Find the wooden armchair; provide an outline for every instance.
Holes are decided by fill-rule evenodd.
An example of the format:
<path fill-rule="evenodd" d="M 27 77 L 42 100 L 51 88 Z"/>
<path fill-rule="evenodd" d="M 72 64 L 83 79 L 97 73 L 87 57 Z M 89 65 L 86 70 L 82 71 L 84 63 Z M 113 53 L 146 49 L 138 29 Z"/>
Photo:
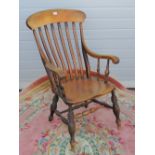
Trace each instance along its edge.
<path fill-rule="evenodd" d="M 100 55 L 90 50 L 87 46 L 85 42 L 83 30 L 83 23 L 86 17 L 85 13 L 81 11 L 77 10 L 64 10 L 58 9 L 56 10 L 47 10 L 36 13 L 30 16 L 27 20 L 27 25 L 33 32 L 36 43 L 43 63 L 48 76 L 51 83 L 51 87 L 54 94 L 53 101 L 51 105 L 50 112 L 49 121 L 52 121 L 54 113 L 59 116 L 64 123 L 68 125 L 68 128 L 71 139 L 70 141 L 72 150 L 74 148 L 75 140 L 75 126 L 74 115 L 73 110 L 74 110 L 83 106 L 87 107 L 91 102 L 95 102 L 104 106 L 112 109 L 116 117 L 116 121 L 118 128 L 120 125 L 120 120 L 119 115 L 120 111 L 115 93 L 115 87 L 108 81 L 109 71 L 109 67 L 110 61 L 114 64 L 119 63 L 119 58 L 115 56 L 109 55 Z M 104 102 L 101 102 L 95 98 L 108 94 L 109 93 L 113 94 L 111 98 L 113 105 L 111 106 Z M 68 105 L 68 109 L 61 112 L 57 110 L 57 104 L 59 97 L 63 100 L 66 105 Z M 88 56 L 95 58 L 97 61 L 97 69 L 96 73 L 93 72 L 90 65 Z M 105 67 L 104 78 L 105 79 L 101 78 L 100 69 L 100 62 L 102 59 L 108 61 Z M 65 113 L 68 112 L 68 118 L 66 118 L 61 115 Z"/>

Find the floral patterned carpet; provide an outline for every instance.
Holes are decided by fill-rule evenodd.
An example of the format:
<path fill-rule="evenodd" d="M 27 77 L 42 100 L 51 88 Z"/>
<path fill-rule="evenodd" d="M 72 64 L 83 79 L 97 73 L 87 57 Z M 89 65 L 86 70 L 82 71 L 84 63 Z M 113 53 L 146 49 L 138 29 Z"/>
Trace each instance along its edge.
<path fill-rule="evenodd" d="M 121 110 L 122 127 L 118 130 L 115 123 L 115 118 L 112 110 L 103 107 L 94 103 L 90 104 L 88 108 L 81 108 L 75 111 L 76 127 L 76 140 L 77 142 L 75 152 L 72 152 L 70 148 L 68 129 L 66 125 L 55 115 L 53 121 L 51 122 L 48 121 L 49 111 L 49 107 L 51 103 L 52 99 L 52 95 L 49 82 L 47 77 L 45 76 L 36 81 L 29 86 L 20 93 L 20 155 L 134 155 L 135 147 L 135 139 L 134 116 L 134 94 L 125 89 L 118 81 L 112 80 L 113 84 L 117 87 L 116 92 Z M 105 97 L 100 98 L 100 100 L 103 100 L 111 104 L 110 96 L 108 95 Z M 58 105 L 58 109 L 65 109 L 66 107 L 60 99 Z"/>

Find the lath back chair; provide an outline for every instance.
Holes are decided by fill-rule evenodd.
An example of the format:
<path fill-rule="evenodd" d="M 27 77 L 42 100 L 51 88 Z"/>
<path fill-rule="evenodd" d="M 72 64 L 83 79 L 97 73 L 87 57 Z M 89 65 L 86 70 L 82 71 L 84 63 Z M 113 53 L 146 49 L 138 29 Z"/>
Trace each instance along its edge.
<path fill-rule="evenodd" d="M 116 122 L 118 127 L 120 126 L 120 120 L 119 115 L 120 111 L 115 93 L 115 87 L 108 81 L 109 75 L 109 67 L 110 61 L 115 64 L 119 63 L 119 58 L 115 56 L 109 55 L 103 55 L 97 54 L 89 49 L 86 44 L 84 37 L 83 27 L 83 23 L 86 17 L 85 13 L 79 10 L 68 10 L 57 9 L 53 10 L 47 10 L 36 13 L 27 18 L 27 25 L 33 32 L 36 43 L 44 66 L 50 81 L 52 90 L 54 94 L 53 101 L 50 108 L 50 112 L 49 121 L 52 121 L 54 112 L 58 115 L 64 123 L 68 125 L 68 128 L 71 139 L 70 141 L 72 150 L 74 149 L 75 139 L 75 123 L 73 110 L 74 110 L 83 106 L 87 107 L 89 103 L 94 102 L 102 105 L 113 110 L 116 118 Z M 102 102 L 96 99 L 96 98 L 107 94 L 112 93 L 111 101 L 112 100 L 113 104 L 112 106 L 104 102 Z M 59 97 L 63 100 L 66 105 L 68 105 L 68 109 L 61 112 L 57 110 L 57 104 Z M 93 72 L 90 64 L 88 55 L 89 56 L 96 59 L 97 61 L 96 73 Z M 100 62 L 102 59 L 107 61 L 103 75 L 100 72 Z M 69 112 L 66 119 L 62 114 L 66 113 Z"/>

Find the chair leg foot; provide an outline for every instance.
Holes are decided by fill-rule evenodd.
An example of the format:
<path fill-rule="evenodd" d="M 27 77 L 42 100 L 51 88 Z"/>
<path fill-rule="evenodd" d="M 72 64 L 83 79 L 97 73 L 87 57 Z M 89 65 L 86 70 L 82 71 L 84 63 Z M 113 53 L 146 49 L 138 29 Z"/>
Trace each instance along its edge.
<path fill-rule="evenodd" d="M 71 150 L 74 151 L 76 142 L 75 141 L 75 132 L 76 126 L 75 128 L 74 114 L 71 106 L 69 107 L 68 118 L 68 129 L 70 136 L 71 139 L 70 140 Z"/>
<path fill-rule="evenodd" d="M 120 109 L 118 104 L 116 94 L 115 96 L 115 92 L 113 89 L 112 93 L 111 100 L 113 104 L 113 111 L 116 118 L 116 123 L 118 128 L 122 127 L 121 126 L 120 113 Z"/>
<path fill-rule="evenodd" d="M 53 98 L 52 105 L 51 103 L 50 110 L 49 121 L 52 121 L 53 120 L 53 116 L 55 111 L 57 107 L 57 103 L 59 98 L 58 95 L 55 95 Z"/>

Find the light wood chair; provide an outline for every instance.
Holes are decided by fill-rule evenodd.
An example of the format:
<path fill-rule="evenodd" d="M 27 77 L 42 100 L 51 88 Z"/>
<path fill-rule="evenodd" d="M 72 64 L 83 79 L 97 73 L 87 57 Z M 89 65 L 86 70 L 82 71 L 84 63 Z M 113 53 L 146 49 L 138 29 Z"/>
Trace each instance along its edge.
<path fill-rule="evenodd" d="M 115 93 L 115 87 L 110 83 L 109 78 L 109 65 L 111 61 L 114 65 L 115 64 L 119 63 L 119 58 L 115 56 L 109 55 L 105 55 L 97 54 L 88 48 L 85 41 L 84 37 L 83 28 L 83 23 L 86 17 L 85 13 L 79 10 L 68 10 L 58 9 L 54 10 L 47 10 L 36 13 L 27 18 L 27 25 L 33 32 L 36 43 L 43 63 L 48 76 L 51 83 L 51 87 L 54 94 L 53 101 L 50 108 L 50 112 L 49 121 L 52 121 L 54 113 L 59 116 L 64 123 L 68 125 L 68 128 L 71 139 L 70 141 L 72 150 L 74 149 L 75 139 L 75 123 L 73 110 L 74 110 L 83 106 L 87 107 L 91 102 L 95 102 L 104 106 L 112 109 L 115 115 L 116 119 L 117 126 L 119 127 L 121 123 L 119 116 L 120 111 Z M 98 97 L 111 93 L 112 106 L 104 102 L 97 100 L 97 96 Z M 68 105 L 68 109 L 61 112 L 57 110 L 57 104 L 59 97 L 63 100 L 66 105 Z M 89 61 L 89 57 L 95 58 L 97 61 L 96 73 L 93 72 Z M 100 72 L 100 63 L 101 59 L 106 60 L 105 70 L 102 76 Z M 68 111 L 68 118 L 65 118 L 62 114 L 66 113 Z"/>

